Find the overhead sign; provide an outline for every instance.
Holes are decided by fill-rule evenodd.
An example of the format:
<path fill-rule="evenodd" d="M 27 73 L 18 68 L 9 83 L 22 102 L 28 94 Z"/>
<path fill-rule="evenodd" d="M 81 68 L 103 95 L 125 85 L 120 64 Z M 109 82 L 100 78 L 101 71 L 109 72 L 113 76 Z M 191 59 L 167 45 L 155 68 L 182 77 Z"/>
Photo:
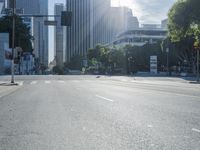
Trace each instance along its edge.
<path fill-rule="evenodd" d="M 157 56 L 150 56 L 150 73 L 155 74 L 159 73 L 158 72 L 157 65 L 158 67 L 157 62 Z"/>
<path fill-rule="evenodd" d="M 57 21 L 53 21 L 45 20 L 44 23 L 45 25 L 50 26 L 57 26 Z"/>

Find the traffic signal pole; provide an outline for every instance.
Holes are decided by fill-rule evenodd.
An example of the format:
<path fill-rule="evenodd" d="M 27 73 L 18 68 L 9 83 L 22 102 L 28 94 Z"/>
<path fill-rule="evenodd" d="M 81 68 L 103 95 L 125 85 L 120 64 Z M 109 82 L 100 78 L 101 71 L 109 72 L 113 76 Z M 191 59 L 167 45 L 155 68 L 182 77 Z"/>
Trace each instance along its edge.
<path fill-rule="evenodd" d="M 12 62 L 11 67 L 11 83 L 14 84 L 15 83 L 14 76 L 15 72 L 14 74 L 14 55 L 15 41 L 15 12 L 16 4 L 15 0 L 13 0 L 13 2 L 12 7 L 13 5 L 12 12 L 12 24 L 13 22 L 12 27 L 12 60 L 11 64 Z"/>

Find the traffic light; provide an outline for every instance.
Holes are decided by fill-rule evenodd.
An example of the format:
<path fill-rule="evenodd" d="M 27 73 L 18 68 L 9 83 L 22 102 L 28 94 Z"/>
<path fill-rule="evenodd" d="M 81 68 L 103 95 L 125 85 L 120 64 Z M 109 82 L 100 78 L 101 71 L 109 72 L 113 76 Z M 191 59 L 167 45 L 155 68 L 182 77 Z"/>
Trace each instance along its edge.
<path fill-rule="evenodd" d="M 8 9 L 9 8 L 15 8 L 16 6 L 16 0 L 7 0 Z"/>
<path fill-rule="evenodd" d="M 72 22 L 72 12 L 70 11 L 62 11 L 61 14 L 61 26 L 71 26 Z"/>

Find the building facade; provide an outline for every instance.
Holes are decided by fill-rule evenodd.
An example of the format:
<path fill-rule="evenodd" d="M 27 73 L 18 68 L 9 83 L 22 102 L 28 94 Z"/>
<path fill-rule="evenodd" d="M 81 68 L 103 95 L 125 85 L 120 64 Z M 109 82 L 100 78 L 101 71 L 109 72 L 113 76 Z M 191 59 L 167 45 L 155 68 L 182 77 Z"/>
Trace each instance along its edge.
<path fill-rule="evenodd" d="M 165 19 L 161 21 L 161 28 L 163 29 L 167 29 L 168 25 L 168 19 Z"/>
<path fill-rule="evenodd" d="M 135 30 L 131 30 L 121 33 L 117 38 L 117 40 L 116 40 L 109 45 L 109 46 L 113 47 L 111 46 L 119 47 L 123 47 L 127 45 L 138 46 L 143 46 L 148 43 L 150 44 L 154 44 L 158 42 L 159 41 L 163 41 L 167 36 L 167 30 L 163 30 L 162 28 L 156 29 L 148 29 L 140 28 Z"/>
<path fill-rule="evenodd" d="M 11 52 L 12 52 L 10 48 L 9 50 L 9 34 L 7 33 L 0 33 L 0 74 L 4 74 L 9 72 L 6 71 L 10 71 L 11 64 L 11 60 L 8 59 L 9 55 L 11 56 Z"/>
<path fill-rule="evenodd" d="M 139 23 L 136 17 L 133 17 L 132 10 L 126 7 L 111 7 L 111 0 L 66 0 L 66 11 L 72 11 L 72 26 L 66 28 L 66 50 L 65 48 L 66 54 L 66 62 L 70 61 L 71 57 L 77 55 L 81 55 L 85 60 L 87 57 L 87 50 L 90 48 L 94 48 L 97 44 L 101 44 L 105 45 L 115 40 L 118 34 L 126 31 L 131 29 L 135 29 L 139 28 Z"/>
<path fill-rule="evenodd" d="M 39 58 L 39 63 L 44 65 L 47 66 L 48 66 L 48 27 L 44 25 L 44 21 L 47 20 L 47 17 L 41 18 L 32 18 L 31 16 L 30 20 L 31 19 L 33 23 L 31 24 L 33 25 L 31 31 L 32 29 L 34 39 L 33 43 L 33 47 L 34 51 L 33 52 L 38 60 Z M 26 14 L 33 15 L 39 15 L 37 14 L 44 15 L 48 15 L 48 1 L 46 0 L 17 0 L 16 3 L 16 7 L 24 9 L 24 13 Z M 27 18 L 24 20 L 28 20 L 29 19 Z"/>
<path fill-rule="evenodd" d="M 56 26 L 54 31 L 55 31 L 54 41 L 55 43 L 54 53 L 56 60 L 56 65 L 61 66 L 63 66 L 64 60 L 65 62 L 64 57 L 64 28 L 65 27 L 61 26 L 61 22 L 60 18 L 56 17 L 55 19 L 57 22 L 57 26 Z M 64 12 L 64 4 L 55 4 L 54 13 L 56 15 L 60 15 L 63 10 Z"/>
<path fill-rule="evenodd" d="M 92 33 L 93 27 L 91 22 L 93 21 L 92 19 L 93 13 L 89 13 L 93 10 L 92 7 L 92 1 L 94 0 L 67 0 L 66 3 L 66 10 L 68 11 L 72 11 L 72 25 L 71 27 L 67 27 L 66 32 L 66 59 L 67 63 L 71 58 L 76 55 L 81 55 L 82 57 L 86 57 L 87 55 L 87 51 L 92 45 Z"/>
<path fill-rule="evenodd" d="M 129 16 L 128 23 L 128 30 L 132 30 L 139 29 L 139 22 L 137 17 L 135 16 Z"/>
<path fill-rule="evenodd" d="M 110 31 L 111 27 L 110 12 L 111 14 L 110 8 L 111 10 L 111 1 L 109 0 L 100 0 L 102 1 L 95 0 L 91 0 L 91 12 L 89 13 L 92 13 L 91 20 L 92 21 L 91 24 L 92 30 L 91 28 L 92 34 L 92 40 L 91 47 L 93 47 L 97 45 L 98 44 L 105 44 L 109 41 L 111 40 L 111 33 Z"/>

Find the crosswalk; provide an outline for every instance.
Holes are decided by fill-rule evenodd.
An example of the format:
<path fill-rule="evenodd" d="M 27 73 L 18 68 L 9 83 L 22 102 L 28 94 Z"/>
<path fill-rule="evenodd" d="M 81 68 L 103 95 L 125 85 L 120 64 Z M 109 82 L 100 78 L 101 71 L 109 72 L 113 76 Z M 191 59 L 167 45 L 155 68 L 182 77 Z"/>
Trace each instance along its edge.
<path fill-rule="evenodd" d="M 90 80 L 30 80 L 28 81 L 16 81 L 16 82 L 19 86 L 26 85 L 31 85 L 46 84 L 46 85 L 53 84 L 63 84 L 67 83 L 78 84 L 85 82 L 83 83 L 89 83 L 92 81 Z M 130 82 L 127 80 L 123 80 L 122 78 L 121 82 Z"/>
<path fill-rule="evenodd" d="M 19 86 L 26 85 L 33 85 L 44 84 L 48 85 L 53 84 L 58 84 L 73 83 L 77 84 L 83 81 L 75 80 L 31 80 L 33 81 L 29 80 L 31 81 L 16 81 L 16 82 Z M 82 80 L 86 82 L 88 81 L 84 80 Z"/>
<path fill-rule="evenodd" d="M 37 81 L 32 81 L 30 84 L 32 85 L 37 84 Z"/>

